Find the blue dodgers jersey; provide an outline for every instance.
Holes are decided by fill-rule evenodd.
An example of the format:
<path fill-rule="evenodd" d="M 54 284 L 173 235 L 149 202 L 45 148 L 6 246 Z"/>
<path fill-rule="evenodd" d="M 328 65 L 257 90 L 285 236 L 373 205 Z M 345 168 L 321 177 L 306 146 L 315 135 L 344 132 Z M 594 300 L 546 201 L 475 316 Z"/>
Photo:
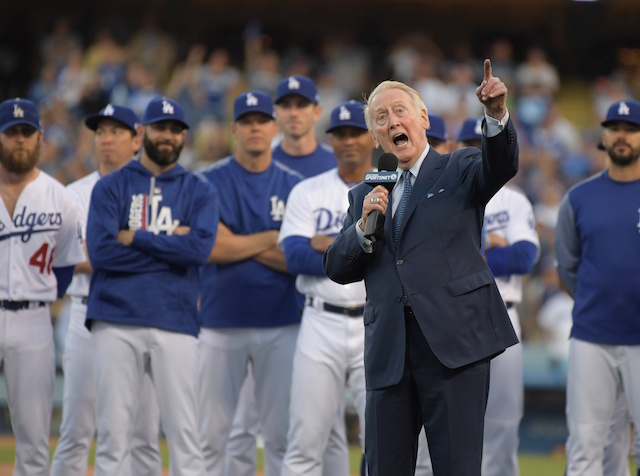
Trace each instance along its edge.
<path fill-rule="evenodd" d="M 286 153 L 282 148 L 281 143 L 274 147 L 272 153 L 272 158 L 289 168 L 299 173 L 305 178 L 312 177 L 336 167 L 337 167 L 337 160 L 333 152 L 328 148 L 319 142 L 317 148 L 311 154 L 303 156 L 292 156 Z"/>
<path fill-rule="evenodd" d="M 198 268 L 207 261 L 214 244 L 219 218 L 218 194 L 211 184 L 178 166 L 156 177 L 135 159 L 123 168 L 106 176 L 97 182 L 92 192 L 86 234 L 87 247 L 93 271 L 90 286 L 87 315 L 88 321 L 98 320 L 131 325 L 154 327 L 196 336 L 199 332 L 197 305 L 199 282 Z M 119 230 L 136 230 L 133 242 L 129 247 L 115 240 Z M 189 226 L 188 234 L 174 233 L 179 226 Z"/>
<path fill-rule="evenodd" d="M 605 172 L 576 186 L 568 194 L 581 247 L 581 260 L 577 272 L 572 336 L 586 341 L 614 345 L 640 345 L 640 321 L 638 317 L 640 303 L 640 180 L 629 182 L 613 182 Z"/>
<path fill-rule="evenodd" d="M 206 327 L 277 327 L 301 322 L 301 315 L 295 284 L 295 275 L 279 272 L 252 259 L 226 264 L 209 264 L 201 268 L 201 326 Z M 266 172 L 253 173 L 246 170 L 231 156 L 199 172 L 219 190 L 221 203 L 219 220 L 235 234 L 244 235 L 270 230 L 279 230 L 284 216 L 286 201 L 293 186 L 302 178 L 273 160 Z"/>

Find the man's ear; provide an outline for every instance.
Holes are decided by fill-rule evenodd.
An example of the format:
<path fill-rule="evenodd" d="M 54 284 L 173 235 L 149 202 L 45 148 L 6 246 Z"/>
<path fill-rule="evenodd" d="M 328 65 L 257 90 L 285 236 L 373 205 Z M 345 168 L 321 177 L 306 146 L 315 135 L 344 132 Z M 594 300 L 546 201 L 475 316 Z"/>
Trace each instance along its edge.
<path fill-rule="evenodd" d="M 375 135 L 372 131 L 369 131 L 373 139 L 374 143 L 376 149 L 380 148 L 380 145 Z"/>

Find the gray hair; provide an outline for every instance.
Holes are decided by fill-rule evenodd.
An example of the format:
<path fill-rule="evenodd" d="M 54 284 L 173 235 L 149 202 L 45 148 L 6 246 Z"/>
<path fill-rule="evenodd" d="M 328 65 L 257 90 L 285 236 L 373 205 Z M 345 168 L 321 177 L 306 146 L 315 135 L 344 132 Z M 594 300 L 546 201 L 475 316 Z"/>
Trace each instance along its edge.
<path fill-rule="evenodd" d="M 428 110 L 421 96 L 416 90 L 402 82 L 390 80 L 382 81 L 370 94 L 369 97 L 365 99 L 366 104 L 364 110 L 365 120 L 369 131 L 373 133 L 372 120 L 370 116 L 370 107 L 377 94 L 384 90 L 393 89 L 399 89 L 406 92 L 411 98 L 414 105 L 418 111 L 425 110 Z"/>

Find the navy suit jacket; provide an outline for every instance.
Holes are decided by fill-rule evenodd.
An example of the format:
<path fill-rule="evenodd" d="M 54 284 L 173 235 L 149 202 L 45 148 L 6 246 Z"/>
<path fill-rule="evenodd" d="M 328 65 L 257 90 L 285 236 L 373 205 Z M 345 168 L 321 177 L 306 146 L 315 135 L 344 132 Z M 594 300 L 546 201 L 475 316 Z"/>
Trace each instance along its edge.
<path fill-rule="evenodd" d="M 324 271 L 330 279 L 343 284 L 364 280 L 368 292 L 364 313 L 365 335 L 365 367 L 367 390 L 375 390 L 399 383 L 403 373 L 405 356 L 405 319 L 401 294 L 404 287 L 420 328 L 436 357 L 448 368 L 457 368 L 482 359 L 493 357 L 518 341 L 491 272 L 480 251 L 481 233 L 485 204 L 518 170 L 518 148 L 515 130 L 510 119 L 502 132 L 491 138 L 483 137 L 483 151 L 470 147 L 443 156 L 431 148 L 420 169 L 404 214 L 397 250 L 392 245 L 391 202 L 386 213 L 384 240 L 374 243 L 372 253 L 366 253 L 357 240 L 355 227 L 362 214 L 363 197 L 373 188 L 363 183 L 349 192 L 350 207 L 342 231 L 324 255 Z"/>

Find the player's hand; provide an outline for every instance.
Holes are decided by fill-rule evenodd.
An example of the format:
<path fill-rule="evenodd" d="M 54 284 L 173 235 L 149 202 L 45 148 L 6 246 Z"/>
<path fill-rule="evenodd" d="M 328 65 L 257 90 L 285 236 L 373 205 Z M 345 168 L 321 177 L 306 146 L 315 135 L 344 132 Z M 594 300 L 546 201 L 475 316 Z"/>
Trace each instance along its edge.
<path fill-rule="evenodd" d="M 500 120 L 506 115 L 506 107 L 507 87 L 499 78 L 492 75 L 491 61 L 485 58 L 484 65 L 484 77 L 482 82 L 476 90 L 476 94 L 479 100 L 483 105 L 487 115 L 495 119 Z"/>
<path fill-rule="evenodd" d="M 173 234 L 178 235 L 188 235 L 186 234 L 190 233 L 190 227 L 185 225 L 181 225 L 183 226 L 178 226 L 173 232 Z"/>
<path fill-rule="evenodd" d="M 315 250 L 324 253 L 328 248 L 335 240 L 335 237 L 326 235 L 314 235 L 310 240 L 310 246 Z"/>
<path fill-rule="evenodd" d="M 119 242 L 127 246 L 129 246 L 132 244 L 136 230 L 132 230 L 124 229 L 119 231 L 116 238 L 118 242 Z"/>
<path fill-rule="evenodd" d="M 378 185 L 364 197 L 361 224 L 361 228 L 364 232 L 367 216 L 372 212 L 376 210 L 385 215 L 389 200 L 389 192 L 383 185 Z"/>
<path fill-rule="evenodd" d="M 495 248 L 504 247 L 508 245 L 508 243 L 506 239 L 500 235 L 496 233 L 487 233 L 485 236 L 485 250 L 490 250 L 488 249 Z"/>

